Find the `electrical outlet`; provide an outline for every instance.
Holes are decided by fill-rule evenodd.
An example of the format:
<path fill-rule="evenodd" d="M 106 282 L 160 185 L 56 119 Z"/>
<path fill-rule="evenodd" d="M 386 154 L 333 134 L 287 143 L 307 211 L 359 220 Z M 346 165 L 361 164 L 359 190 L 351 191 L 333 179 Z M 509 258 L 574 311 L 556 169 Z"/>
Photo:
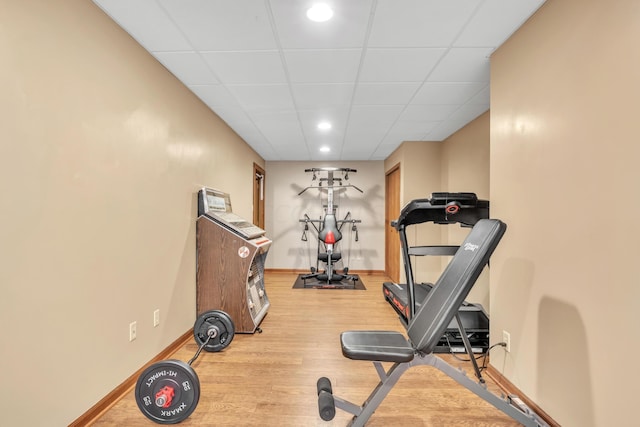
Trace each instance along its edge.
<path fill-rule="evenodd" d="M 510 344 L 510 333 L 504 330 L 503 331 L 503 335 L 502 340 L 505 344 L 505 348 L 506 352 L 510 352 L 511 347 Z"/>
<path fill-rule="evenodd" d="M 137 335 L 137 322 L 135 321 L 133 322 L 131 322 L 129 326 L 129 341 L 132 341 L 136 339 Z"/>
<path fill-rule="evenodd" d="M 160 310 L 158 309 L 156 309 L 153 314 L 153 326 L 156 327 L 160 324 Z"/>

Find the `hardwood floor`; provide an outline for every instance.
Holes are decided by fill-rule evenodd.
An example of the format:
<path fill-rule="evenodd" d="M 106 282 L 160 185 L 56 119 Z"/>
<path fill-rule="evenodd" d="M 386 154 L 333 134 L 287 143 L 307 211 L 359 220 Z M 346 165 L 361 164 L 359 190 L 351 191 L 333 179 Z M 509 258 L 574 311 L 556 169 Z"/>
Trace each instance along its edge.
<path fill-rule="evenodd" d="M 228 348 L 218 353 L 204 353 L 192 364 L 201 382 L 201 397 L 195 412 L 179 425 L 188 426 L 346 426 L 352 415 L 339 409 L 334 420 L 326 423 L 319 418 L 317 406 L 316 380 L 325 375 L 332 380 L 334 394 L 358 404 L 362 403 L 379 381 L 373 363 L 346 359 L 341 353 L 339 335 L 343 330 L 374 329 L 404 331 L 396 314 L 382 296 L 382 282 L 389 279 L 378 275 L 360 275 L 367 290 L 338 290 L 292 289 L 296 274 L 268 273 L 264 276 L 271 307 L 261 326 L 263 334 L 237 334 Z M 425 366 L 412 368 L 407 371 L 371 418 L 367 426 L 515 426 L 519 424 L 435 369 Z M 139 412 L 132 390 L 95 422 L 95 426 L 147 426 L 156 425 Z M 198 348 L 193 340 L 178 350 L 172 358 L 188 361 Z M 445 356 L 447 361 L 471 372 L 471 365 Z M 497 387 L 487 379 L 491 390 Z"/>

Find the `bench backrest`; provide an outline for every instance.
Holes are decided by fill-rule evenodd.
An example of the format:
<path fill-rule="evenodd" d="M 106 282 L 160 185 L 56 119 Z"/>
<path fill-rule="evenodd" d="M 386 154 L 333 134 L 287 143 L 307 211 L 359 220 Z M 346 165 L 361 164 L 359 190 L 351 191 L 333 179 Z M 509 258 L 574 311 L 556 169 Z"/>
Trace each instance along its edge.
<path fill-rule="evenodd" d="M 506 230 L 506 224 L 496 219 L 482 219 L 477 222 L 439 278 L 423 303 L 408 325 L 408 335 L 414 347 L 424 353 L 431 353 L 436 346 L 481 273 Z"/>

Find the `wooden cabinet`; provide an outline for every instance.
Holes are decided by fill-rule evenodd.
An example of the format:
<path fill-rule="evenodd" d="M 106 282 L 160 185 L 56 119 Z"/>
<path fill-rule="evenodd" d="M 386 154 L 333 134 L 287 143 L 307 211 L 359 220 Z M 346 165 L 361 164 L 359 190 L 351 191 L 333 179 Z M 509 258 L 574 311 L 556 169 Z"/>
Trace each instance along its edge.
<path fill-rule="evenodd" d="M 264 236 L 248 240 L 209 216 L 203 215 L 197 219 L 197 266 L 196 281 L 197 287 L 196 300 L 198 316 L 206 311 L 216 309 L 225 311 L 231 318 L 234 323 L 236 333 L 254 333 L 267 312 L 270 305 L 264 285 L 264 267 L 267 254 L 272 242 Z"/>

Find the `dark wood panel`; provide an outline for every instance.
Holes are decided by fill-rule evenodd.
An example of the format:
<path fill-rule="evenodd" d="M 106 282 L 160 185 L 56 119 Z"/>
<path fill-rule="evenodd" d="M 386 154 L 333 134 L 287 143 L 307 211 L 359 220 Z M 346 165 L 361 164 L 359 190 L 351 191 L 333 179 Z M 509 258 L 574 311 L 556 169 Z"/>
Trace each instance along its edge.
<path fill-rule="evenodd" d="M 249 305 L 247 282 L 252 263 L 259 249 L 254 245 L 226 228 L 203 216 L 197 220 L 197 238 L 196 309 L 198 315 L 210 310 L 223 310 L 232 318 L 238 333 L 253 333 L 257 327 L 260 319 L 253 319 Z M 240 250 L 244 250 L 244 256 L 240 255 Z"/>

